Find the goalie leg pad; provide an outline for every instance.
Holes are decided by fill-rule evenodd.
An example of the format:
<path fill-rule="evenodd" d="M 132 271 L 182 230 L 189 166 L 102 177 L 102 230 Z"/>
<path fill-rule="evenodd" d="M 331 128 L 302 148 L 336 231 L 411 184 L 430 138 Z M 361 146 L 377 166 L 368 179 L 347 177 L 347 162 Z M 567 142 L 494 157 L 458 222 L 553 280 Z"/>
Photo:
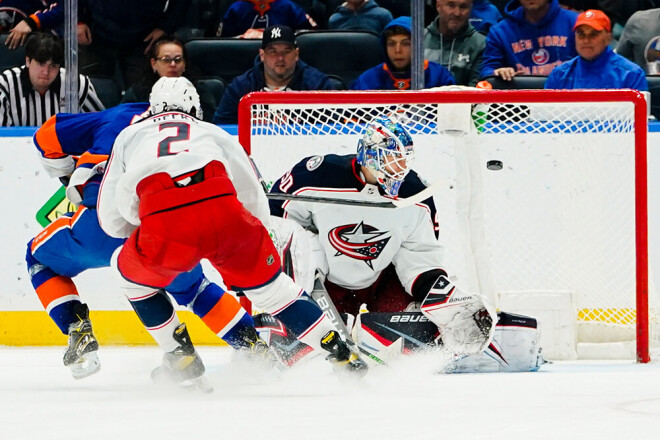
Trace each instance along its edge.
<path fill-rule="evenodd" d="M 520 372 L 532 372 L 537 371 L 547 362 L 543 357 L 540 345 L 540 330 L 537 325 L 537 320 L 531 317 L 503 312 L 498 312 L 499 320 L 491 343 L 484 352 L 459 359 L 455 361 L 447 372 L 454 373 Z"/>
<path fill-rule="evenodd" d="M 455 285 L 442 274 L 438 278 L 422 303 L 421 308 L 422 313 L 440 329 L 442 344 L 449 351 L 458 355 L 467 355 L 481 352 L 488 346 L 493 337 L 497 317 L 482 295 L 468 293 Z"/>

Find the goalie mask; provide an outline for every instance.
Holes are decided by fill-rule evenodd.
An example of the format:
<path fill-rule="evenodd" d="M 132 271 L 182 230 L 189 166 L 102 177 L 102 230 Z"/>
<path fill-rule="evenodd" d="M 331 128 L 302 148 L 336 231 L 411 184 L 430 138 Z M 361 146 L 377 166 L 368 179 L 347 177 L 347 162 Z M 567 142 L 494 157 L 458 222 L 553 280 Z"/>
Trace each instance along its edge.
<path fill-rule="evenodd" d="M 403 180 L 410 170 L 414 159 L 414 151 L 412 138 L 406 129 L 402 125 L 387 117 L 378 117 L 367 125 L 365 132 L 358 143 L 357 156 L 358 163 L 368 169 L 374 176 L 380 185 L 389 196 L 396 197 Z"/>
<path fill-rule="evenodd" d="M 191 82 L 184 77 L 162 77 L 153 85 L 149 99 L 150 107 L 150 114 L 152 115 L 168 111 L 180 111 L 202 120 L 202 113 L 199 96 L 195 88 Z"/>

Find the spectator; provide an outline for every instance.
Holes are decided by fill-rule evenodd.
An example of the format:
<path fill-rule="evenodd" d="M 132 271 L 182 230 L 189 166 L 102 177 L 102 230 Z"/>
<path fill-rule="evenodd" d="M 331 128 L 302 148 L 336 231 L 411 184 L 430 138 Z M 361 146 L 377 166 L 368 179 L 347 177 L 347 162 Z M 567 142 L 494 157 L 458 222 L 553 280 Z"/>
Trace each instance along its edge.
<path fill-rule="evenodd" d="M 487 35 L 491 27 L 502 20 L 502 16 L 498 8 L 488 0 L 474 0 L 472 6 L 469 22 L 477 31 L 485 35 Z"/>
<path fill-rule="evenodd" d="M 348 0 L 336 9 L 336 10 L 330 17 L 328 26 L 330 29 L 347 30 L 365 30 L 374 32 L 380 34 L 387 24 L 391 22 L 393 18 L 391 12 L 386 9 L 379 6 L 375 0 Z"/>
<path fill-rule="evenodd" d="M 64 110 L 64 91 L 65 83 L 64 79 L 65 71 L 62 67 L 64 56 L 63 42 L 56 36 L 46 33 L 33 33 L 28 39 L 25 48 L 26 64 L 20 67 L 16 67 L 6 70 L 0 74 L 0 126 L 40 126 L 51 116 Z M 96 94 L 94 87 L 88 77 L 79 75 L 79 103 L 82 112 L 90 112 L 103 110 L 103 106 Z"/>
<path fill-rule="evenodd" d="M 27 38 L 31 32 L 41 30 L 54 30 L 56 34 L 62 35 L 62 29 L 64 10 L 63 4 L 59 5 L 55 0 L 5 0 L 0 2 L 0 34 L 9 30 L 9 35 L 5 43 L 10 49 L 14 49 L 25 44 Z"/>
<path fill-rule="evenodd" d="M 240 0 L 234 2 L 227 10 L 218 27 L 217 36 L 228 37 L 240 36 L 244 38 L 261 38 L 262 30 L 274 25 L 285 25 L 295 30 L 316 28 L 317 24 L 299 5 L 290 0 Z"/>
<path fill-rule="evenodd" d="M 597 0 L 598 7 L 584 8 L 585 9 L 599 9 L 605 12 L 611 20 L 612 23 L 613 35 L 620 36 L 624 26 L 633 14 L 638 11 L 645 10 L 653 8 L 657 8 L 660 4 L 657 0 Z"/>
<path fill-rule="evenodd" d="M 305 11 L 317 25 L 318 27 L 323 29 L 327 28 L 328 19 L 330 14 L 327 10 L 327 0 L 292 0 Z"/>
<path fill-rule="evenodd" d="M 629 88 L 645 91 L 649 89 L 644 72 L 639 66 L 612 51 L 609 45 L 611 38 L 611 23 L 606 14 L 598 10 L 587 10 L 579 15 L 574 27 L 575 32 L 576 48 L 579 55 L 557 67 L 550 74 L 545 84 L 545 89 L 574 89 Z"/>
<path fill-rule="evenodd" d="M 660 8 L 656 8 L 634 13 L 627 22 L 622 33 L 616 49 L 617 53 L 632 61 L 644 69 L 645 73 L 660 73 L 658 72 L 650 72 L 649 67 L 653 59 L 647 59 L 646 50 L 653 50 L 650 46 L 650 42 L 655 37 L 660 39 Z"/>
<path fill-rule="evenodd" d="M 101 76 L 112 77 L 118 63 L 125 90 L 141 79 L 144 66 L 144 57 L 159 38 L 167 33 L 171 34 L 181 25 L 185 17 L 186 8 L 189 2 L 185 0 L 141 0 L 138 8 L 133 0 L 114 0 L 110 2 L 102 0 L 79 0 L 80 12 L 78 28 L 78 42 L 80 46 L 79 63 L 81 73 L 93 76 Z"/>
<path fill-rule="evenodd" d="M 651 40 L 647 46 L 646 52 L 648 75 L 660 75 L 660 35 L 655 37 Z"/>
<path fill-rule="evenodd" d="M 473 0 L 437 0 L 436 5 L 438 16 L 435 21 L 426 27 L 424 35 L 424 54 L 426 59 L 440 64 L 448 69 L 454 77 L 456 84 L 471 86 L 475 86 L 479 78 L 479 70 L 485 45 L 486 37 L 479 33 L 468 21 Z"/>
<path fill-rule="evenodd" d="M 505 18 L 499 23 L 491 28 L 487 37 L 480 77 L 497 76 L 509 82 L 516 74 L 548 75 L 554 67 L 576 56 L 574 37 L 572 29 L 578 13 L 560 8 L 557 0 L 513 0 L 505 7 Z"/>
<path fill-rule="evenodd" d="M 395 19 L 389 23 L 381 34 L 381 42 L 386 55 L 386 62 L 369 69 L 360 75 L 353 83 L 351 88 L 355 90 L 403 90 L 410 89 L 411 83 L 411 77 L 412 43 L 411 36 L 412 20 L 410 16 L 403 16 Z M 424 60 L 424 83 L 426 88 L 455 84 L 455 80 L 446 68 L 435 62 Z"/>
<path fill-rule="evenodd" d="M 265 29 L 259 55 L 260 62 L 243 74 L 234 79 L 227 87 L 213 118 L 213 124 L 236 124 L 238 115 L 238 103 L 245 94 L 254 91 L 318 90 L 329 90 L 337 88 L 330 78 L 318 70 L 299 60 L 299 51 L 293 30 L 289 26 L 277 25 Z"/>
<path fill-rule="evenodd" d="M 172 36 L 162 36 L 152 47 L 148 56 L 148 69 L 140 81 L 127 90 L 120 103 L 141 102 L 148 102 L 152 87 L 160 77 L 179 77 L 184 76 L 194 84 L 200 97 L 204 120 L 210 121 L 217 105 L 210 91 L 206 90 L 202 84 L 197 82 L 200 76 L 195 69 L 189 66 L 187 53 L 184 42 Z"/>

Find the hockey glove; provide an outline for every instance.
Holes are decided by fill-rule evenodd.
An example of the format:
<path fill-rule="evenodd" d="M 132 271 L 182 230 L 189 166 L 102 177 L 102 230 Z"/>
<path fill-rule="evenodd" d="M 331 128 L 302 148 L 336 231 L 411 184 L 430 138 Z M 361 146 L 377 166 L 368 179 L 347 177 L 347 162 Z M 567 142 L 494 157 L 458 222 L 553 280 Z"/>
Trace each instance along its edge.
<path fill-rule="evenodd" d="M 421 312 L 438 326 L 443 346 L 452 353 L 459 355 L 466 355 L 479 353 L 485 349 L 492 339 L 497 321 L 496 315 L 491 309 L 482 295 L 469 293 L 457 287 L 446 276 L 440 275 L 421 304 Z"/>

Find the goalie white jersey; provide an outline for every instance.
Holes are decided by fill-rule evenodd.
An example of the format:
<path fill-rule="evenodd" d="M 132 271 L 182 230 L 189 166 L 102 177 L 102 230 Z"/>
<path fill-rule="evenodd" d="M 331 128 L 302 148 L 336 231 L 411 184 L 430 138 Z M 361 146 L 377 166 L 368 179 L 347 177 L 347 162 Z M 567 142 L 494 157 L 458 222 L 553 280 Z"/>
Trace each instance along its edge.
<path fill-rule="evenodd" d="M 167 112 L 151 116 L 124 129 L 117 138 L 101 188 L 98 203 L 98 214 L 102 227 L 109 235 L 120 238 L 129 236 L 140 223 L 138 212 L 139 200 L 136 193 L 137 186 L 145 177 L 161 172 L 167 173 L 175 179 L 200 169 L 213 160 L 222 162 L 242 204 L 266 226 L 269 221 L 268 204 L 263 190 L 244 149 L 224 130 L 180 112 Z"/>
<path fill-rule="evenodd" d="M 284 201 L 270 200 L 271 215 L 292 219 L 304 227 L 317 231 L 329 268 L 327 278 L 330 282 L 349 289 L 360 289 L 372 285 L 386 267 L 393 263 L 400 281 L 410 295 L 413 282 L 420 274 L 430 270 L 442 268 L 443 249 L 437 238 L 436 208 L 431 197 L 419 204 L 405 208 L 391 209 L 305 202 L 296 200 Z M 273 185 L 272 192 L 372 201 L 386 200 L 379 187 L 365 182 L 355 155 L 332 155 L 316 156 L 303 159 Z M 406 177 L 398 194 L 402 197 L 412 196 L 426 187 L 415 172 L 411 171 Z"/>

